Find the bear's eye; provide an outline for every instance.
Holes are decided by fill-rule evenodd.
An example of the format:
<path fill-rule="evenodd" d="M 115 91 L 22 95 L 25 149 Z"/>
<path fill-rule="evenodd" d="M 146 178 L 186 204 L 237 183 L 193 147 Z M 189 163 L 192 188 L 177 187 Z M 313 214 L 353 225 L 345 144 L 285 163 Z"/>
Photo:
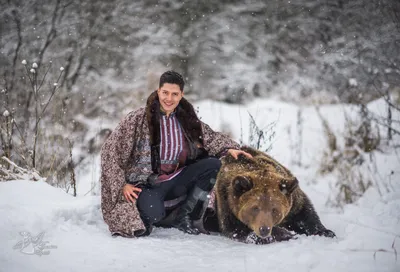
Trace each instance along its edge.
<path fill-rule="evenodd" d="M 258 213 L 260 211 L 259 207 L 255 206 L 254 205 L 251 209 L 251 212 L 254 213 Z"/>
<path fill-rule="evenodd" d="M 275 208 L 272 209 L 272 213 L 274 216 L 278 216 L 279 214 L 278 210 Z"/>

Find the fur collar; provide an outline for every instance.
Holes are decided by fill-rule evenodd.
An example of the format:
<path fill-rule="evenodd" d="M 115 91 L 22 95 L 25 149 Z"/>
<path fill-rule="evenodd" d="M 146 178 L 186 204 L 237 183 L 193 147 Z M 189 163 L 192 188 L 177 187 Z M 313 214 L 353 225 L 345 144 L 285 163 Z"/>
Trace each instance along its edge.
<path fill-rule="evenodd" d="M 146 109 L 146 117 L 149 129 L 152 163 L 153 173 L 159 173 L 160 161 L 159 162 L 160 142 L 161 138 L 160 133 L 160 104 L 157 92 L 156 90 L 147 98 Z M 199 120 L 193 107 L 185 98 L 182 98 L 176 109 L 176 116 L 190 144 L 193 144 L 199 148 L 203 147 L 201 121 Z"/>

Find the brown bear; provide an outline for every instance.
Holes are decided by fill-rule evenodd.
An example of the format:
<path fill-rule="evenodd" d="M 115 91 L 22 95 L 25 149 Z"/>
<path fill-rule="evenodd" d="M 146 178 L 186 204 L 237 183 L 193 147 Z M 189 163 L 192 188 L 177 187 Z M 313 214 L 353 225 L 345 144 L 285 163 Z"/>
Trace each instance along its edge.
<path fill-rule="evenodd" d="M 310 200 L 300 188 L 297 180 L 290 171 L 265 153 L 245 146 L 243 150 L 251 154 L 254 158 L 248 158 L 240 155 L 238 161 L 229 155 L 222 159 L 222 166 L 217 178 L 215 187 L 217 216 L 219 230 L 223 235 L 235 240 L 249 243 L 264 244 L 276 241 L 289 240 L 294 236 L 290 231 L 300 234 L 313 235 L 320 235 L 330 237 L 335 237 L 335 233 L 324 227 L 319 218 Z M 208 230 L 214 230 L 211 226 Z"/>

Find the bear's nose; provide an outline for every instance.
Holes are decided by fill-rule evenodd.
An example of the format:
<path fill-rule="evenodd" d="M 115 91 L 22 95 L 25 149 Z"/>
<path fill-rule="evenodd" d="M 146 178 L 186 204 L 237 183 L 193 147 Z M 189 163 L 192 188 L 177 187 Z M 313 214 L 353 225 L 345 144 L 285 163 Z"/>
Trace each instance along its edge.
<path fill-rule="evenodd" d="M 271 230 L 271 228 L 267 226 L 261 226 L 259 229 L 260 235 L 263 237 L 267 237 L 269 234 Z"/>

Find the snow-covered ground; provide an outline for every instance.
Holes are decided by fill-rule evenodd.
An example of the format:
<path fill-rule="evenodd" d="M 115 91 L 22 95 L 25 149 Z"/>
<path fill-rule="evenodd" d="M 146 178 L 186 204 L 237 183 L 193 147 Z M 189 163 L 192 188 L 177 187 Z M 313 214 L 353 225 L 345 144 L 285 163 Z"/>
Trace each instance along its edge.
<path fill-rule="evenodd" d="M 58 188 L 51 187 L 44 182 L 18 181 L 0 182 L 0 271 L 174 271 L 312 271 L 400 271 L 400 230 L 400 159 L 394 152 L 376 153 L 377 171 L 374 176 L 381 182 L 387 182 L 388 191 L 371 188 L 357 202 L 338 209 L 326 206 L 327 199 L 332 196 L 331 187 L 335 180 L 335 176 L 318 176 L 317 171 L 326 142 L 320 121 L 313 107 L 301 108 L 302 126 L 301 141 L 297 132 L 298 106 L 269 100 L 260 100 L 245 106 L 228 105 L 210 101 L 203 101 L 196 104 L 203 120 L 216 130 L 229 130 L 234 139 L 249 143 L 249 111 L 255 119 L 260 128 L 276 121 L 270 154 L 287 166 L 297 175 L 302 188 L 311 198 L 324 225 L 338 234 L 336 239 L 300 236 L 295 240 L 262 246 L 238 243 L 217 235 L 190 236 L 177 230 L 156 228 L 150 236 L 138 239 L 112 238 L 101 216 L 98 180 L 100 170 L 98 156 L 88 158 L 83 168 L 77 170 L 79 196 L 75 198 Z M 344 110 L 354 113 L 350 106 L 323 106 L 320 110 L 337 134 L 344 130 Z M 23 235 L 27 238 L 29 234 L 46 245 L 53 246 L 43 251 L 48 254 L 41 256 L 33 253 L 34 248 L 32 242 L 26 247 L 22 246 Z M 381 100 L 368 105 L 375 112 L 386 110 Z M 301 159 L 301 166 L 293 163 Z"/>

